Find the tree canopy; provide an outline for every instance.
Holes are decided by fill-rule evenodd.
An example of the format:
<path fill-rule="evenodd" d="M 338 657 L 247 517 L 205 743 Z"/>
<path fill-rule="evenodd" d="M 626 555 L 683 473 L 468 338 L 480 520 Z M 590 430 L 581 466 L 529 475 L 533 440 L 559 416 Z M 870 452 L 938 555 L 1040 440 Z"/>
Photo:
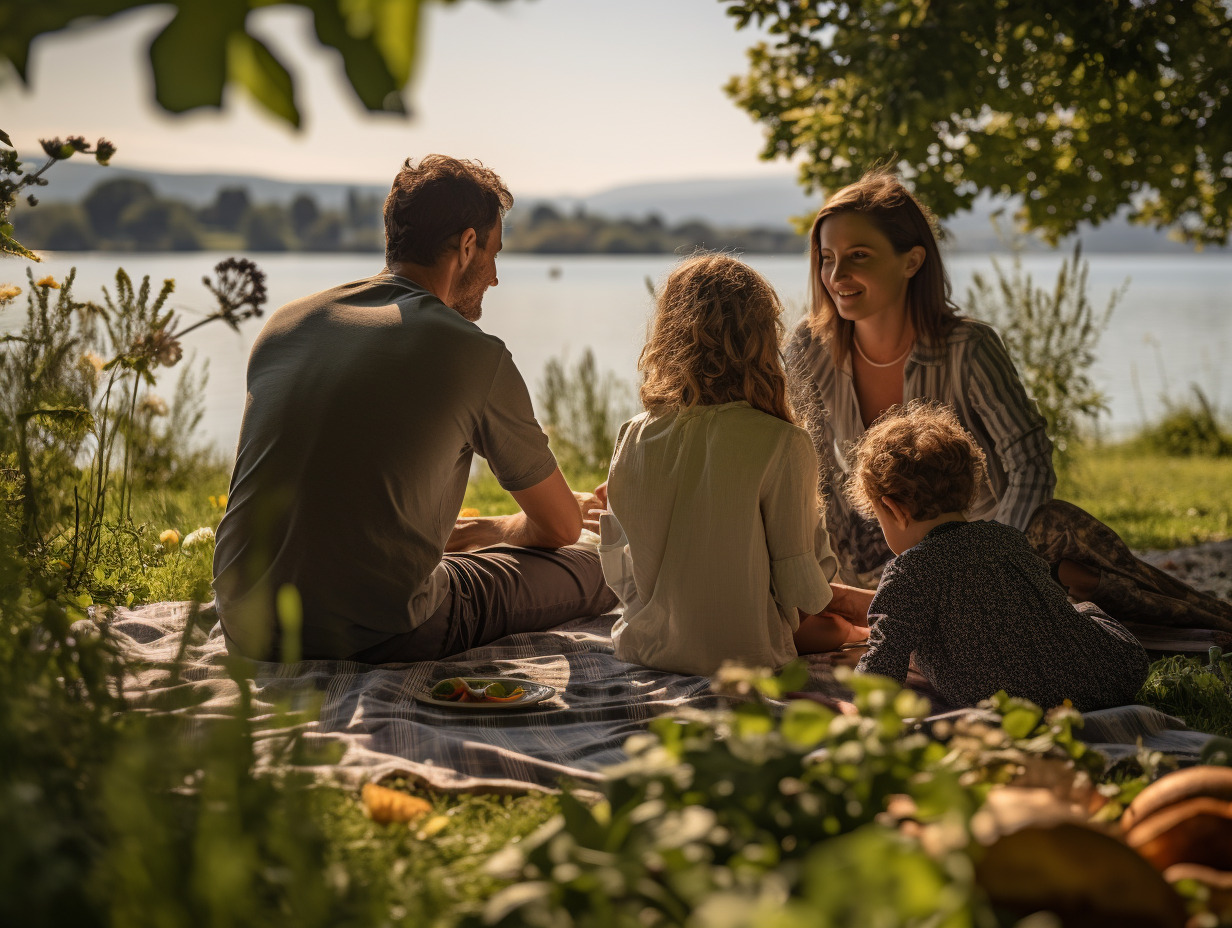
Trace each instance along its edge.
<path fill-rule="evenodd" d="M 200 107 L 220 107 L 227 83 L 245 87 L 259 104 L 278 118 L 298 128 L 301 119 L 293 76 L 273 52 L 247 29 L 249 13 L 276 0 L 171 0 L 153 4 L 150 0 L 57 0 L 53 2 L 2 0 L 0 7 L 0 59 L 11 61 L 22 81 L 28 83 L 29 48 L 36 38 L 68 27 L 142 7 L 173 7 L 176 13 L 149 48 L 156 102 L 167 112 L 180 113 Z M 419 41 L 421 11 L 427 0 L 298 0 L 284 4 L 310 10 L 318 42 L 339 52 L 348 82 L 367 111 L 406 113 L 401 93 L 411 76 Z M 453 3 L 457 0 L 433 0 L 439 3 Z"/>
<path fill-rule="evenodd" d="M 941 218 L 967 207 L 981 191 L 1020 197 L 1022 223 L 1054 242 L 1085 220 L 1096 224 L 1126 207 L 1129 220 L 1169 228 L 1195 243 L 1227 243 L 1232 216 L 1232 5 L 1220 0 L 1037 0 L 1027 3 L 1004 0 L 808 0 L 722 0 L 739 29 L 756 22 L 774 37 L 749 49 L 750 71 L 727 84 L 727 93 L 766 129 L 765 159 L 803 155 L 799 178 L 809 190 L 831 191 L 856 179 L 873 163 L 892 164 Z"/>

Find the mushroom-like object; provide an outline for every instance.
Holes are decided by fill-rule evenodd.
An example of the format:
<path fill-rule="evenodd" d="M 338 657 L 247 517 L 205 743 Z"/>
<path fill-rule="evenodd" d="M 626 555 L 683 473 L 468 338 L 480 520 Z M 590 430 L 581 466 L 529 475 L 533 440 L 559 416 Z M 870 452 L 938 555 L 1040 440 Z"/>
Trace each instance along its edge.
<path fill-rule="evenodd" d="M 1084 825 L 1068 822 L 1049 826 L 1029 826 L 1000 837 L 978 857 L 975 878 L 996 907 L 1025 915 L 1039 911 L 1054 912 L 1066 928 L 1183 928 L 1186 918 L 1183 902 L 1156 869 L 1114 837 Z"/>
<path fill-rule="evenodd" d="M 1169 773 L 1148 786 L 1132 801 L 1121 817 L 1120 823 L 1123 831 L 1127 832 L 1145 818 L 1166 807 L 1187 799 L 1203 796 L 1232 802 L 1232 768 L 1208 765 L 1199 765 Z"/>
<path fill-rule="evenodd" d="M 1161 871 L 1181 862 L 1199 864 L 1222 870 L 1232 870 L 1232 802 L 1200 796 L 1169 805 L 1136 822 L 1125 835 L 1125 842 Z"/>

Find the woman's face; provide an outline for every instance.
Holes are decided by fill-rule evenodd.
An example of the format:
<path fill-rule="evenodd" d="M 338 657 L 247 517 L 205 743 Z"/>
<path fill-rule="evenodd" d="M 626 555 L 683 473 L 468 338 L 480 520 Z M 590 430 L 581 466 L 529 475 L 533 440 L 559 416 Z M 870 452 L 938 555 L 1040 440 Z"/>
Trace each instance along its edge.
<path fill-rule="evenodd" d="M 902 254 L 896 252 L 890 241 L 871 220 L 858 213 L 844 212 L 829 216 L 823 222 L 819 231 L 821 280 L 841 318 L 856 322 L 878 316 L 900 317 L 905 313 L 908 282 L 923 264 L 925 253 L 923 246 L 916 246 Z"/>

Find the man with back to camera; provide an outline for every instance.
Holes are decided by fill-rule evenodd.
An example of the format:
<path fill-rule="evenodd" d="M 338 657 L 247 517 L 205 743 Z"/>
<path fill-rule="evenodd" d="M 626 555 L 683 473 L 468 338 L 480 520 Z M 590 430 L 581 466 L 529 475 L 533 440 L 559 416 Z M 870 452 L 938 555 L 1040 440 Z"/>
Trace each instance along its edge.
<path fill-rule="evenodd" d="M 417 164 L 406 160 L 385 203 L 386 265 L 380 274 L 290 302 L 272 315 L 255 342 L 248 363 L 246 403 L 226 511 L 217 532 L 213 571 L 218 610 L 230 651 L 260 660 L 283 657 L 283 626 L 298 624 L 303 659 L 345 659 L 373 663 L 438 659 L 513 633 L 548 628 L 574 617 L 601 614 L 615 605 L 594 552 L 576 546 L 585 510 L 598 506 L 592 496 L 572 494 L 533 415 L 529 391 L 502 341 L 477 328 L 484 292 L 497 284 L 496 257 L 502 245 L 502 219 L 514 200 L 497 175 L 478 163 L 430 154 Z M 479 453 L 522 510 L 511 516 L 458 519 L 473 453 Z"/>

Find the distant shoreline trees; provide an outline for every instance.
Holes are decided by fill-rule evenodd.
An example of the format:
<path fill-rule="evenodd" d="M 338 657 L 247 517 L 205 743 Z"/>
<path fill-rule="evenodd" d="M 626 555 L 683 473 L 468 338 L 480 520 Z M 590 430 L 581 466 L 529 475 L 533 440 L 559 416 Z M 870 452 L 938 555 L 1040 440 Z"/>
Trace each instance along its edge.
<path fill-rule="evenodd" d="M 159 195 L 147 181 L 122 176 L 99 182 L 79 203 L 46 202 L 35 208 L 17 207 L 13 219 L 26 246 L 35 250 L 124 252 L 239 251 L 259 253 L 282 252 L 383 252 L 383 228 L 380 197 L 352 188 L 341 208 L 324 208 L 311 193 L 301 192 L 288 204 L 253 201 L 245 187 L 221 187 L 210 204 L 199 206 Z M 696 219 L 672 224 L 653 213 L 640 219 L 614 218 L 590 214 L 580 207 L 568 213 L 544 202 L 513 211 L 505 237 L 505 251 L 540 254 L 672 254 L 701 247 L 753 254 L 800 254 L 806 250 L 806 240 L 785 224 L 782 228 L 717 228 Z"/>

